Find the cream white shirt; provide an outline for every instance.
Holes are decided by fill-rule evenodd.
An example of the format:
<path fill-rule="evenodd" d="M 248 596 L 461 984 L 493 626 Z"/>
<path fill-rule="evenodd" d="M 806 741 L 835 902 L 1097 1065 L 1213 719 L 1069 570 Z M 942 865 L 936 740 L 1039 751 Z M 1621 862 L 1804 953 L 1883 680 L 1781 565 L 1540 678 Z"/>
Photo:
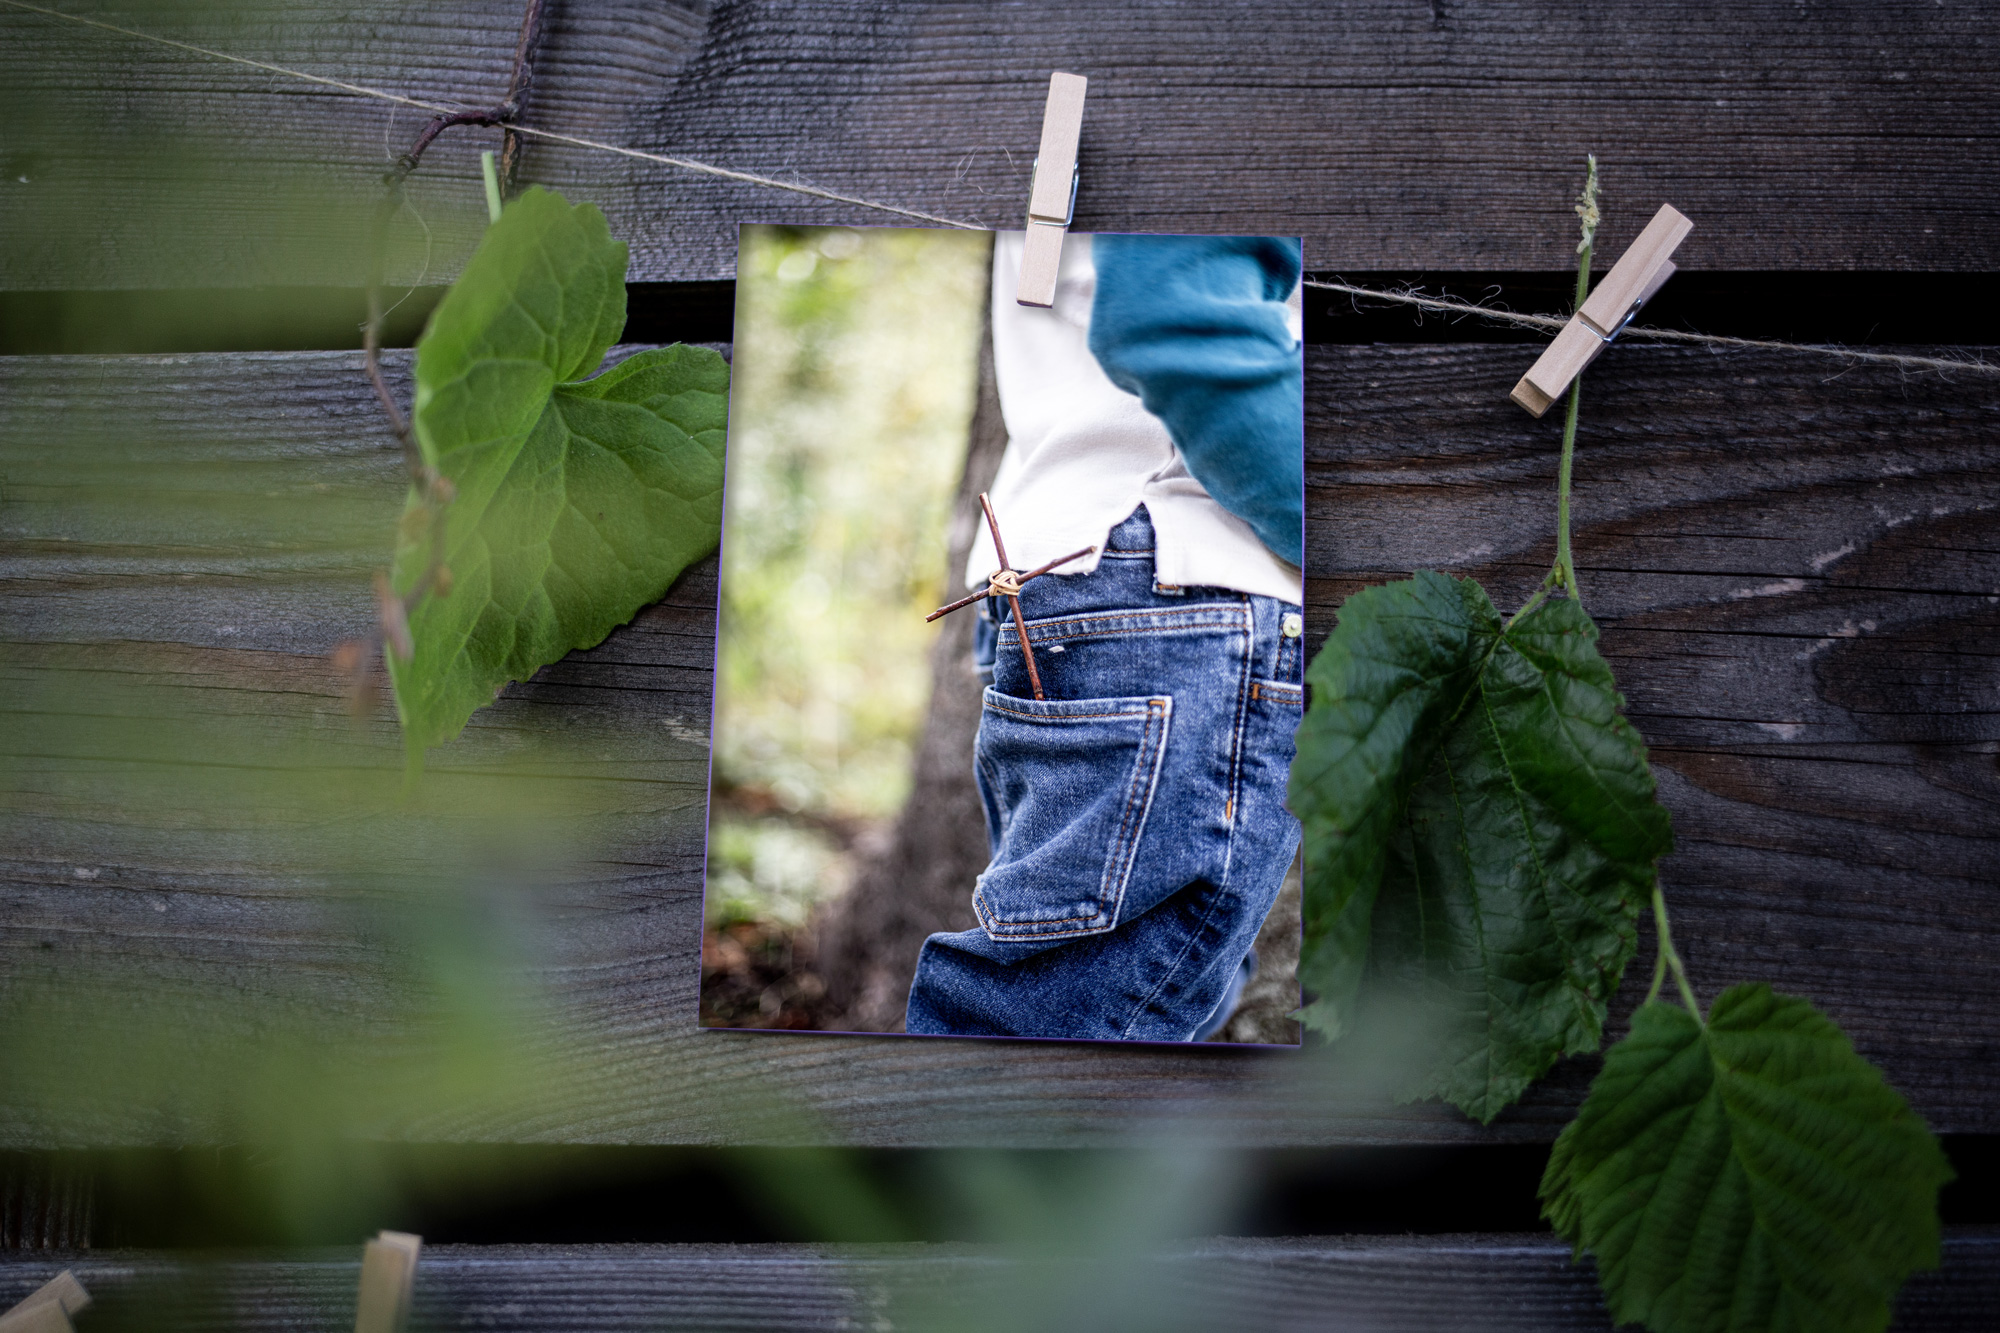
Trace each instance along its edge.
<path fill-rule="evenodd" d="M 1268 550 L 1249 525 L 1218 504 L 1189 472 L 1164 423 L 1145 409 L 1138 397 L 1113 385 L 1087 346 L 1096 279 L 1090 235 L 1071 233 L 1065 242 L 1053 306 L 1046 309 L 1022 306 L 1015 299 L 1023 242 L 1020 231 L 996 235 L 991 301 L 995 373 L 1008 442 L 990 495 L 1012 566 L 1024 571 L 1088 545 L 1102 547 L 1110 530 L 1145 504 L 1156 534 L 1156 581 L 1166 586 L 1212 586 L 1299 603 L 1302 599 L 1301 570 Z M 964 573 L 968 589 L 980 585 L 1000 564 L 982 521 Z M 1098 565 L 1095 555 L 1063 567 L 1060 574 L 1088 574 Z M 1291 299 L 1291 333 L 1300 337 L 1300 293 Z"/>

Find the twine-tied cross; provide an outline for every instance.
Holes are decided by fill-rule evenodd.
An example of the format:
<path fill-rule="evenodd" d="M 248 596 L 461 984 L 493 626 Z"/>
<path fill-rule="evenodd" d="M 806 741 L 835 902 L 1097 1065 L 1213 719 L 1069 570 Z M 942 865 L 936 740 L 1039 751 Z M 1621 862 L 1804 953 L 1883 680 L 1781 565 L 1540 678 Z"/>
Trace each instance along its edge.
<path fill-rule="evenodd" d="M 1095 553 L 1098 548 L 1093 545 L 1046 563 L 1025 573 L 1010 567 L 993 508 L 987 494 L 982 493 L 979 498 L 1001 568 L 990 575 L 985 588 L 935 610 L 926 617 L 927 623 L 987 597 L 1005 597 L 1010 604 L 1034 698 L 1039 701 L 1046 699 L 1029 641 L 1029 633 L 1018 596 L 1024 584 L 1061 566 Z"/>

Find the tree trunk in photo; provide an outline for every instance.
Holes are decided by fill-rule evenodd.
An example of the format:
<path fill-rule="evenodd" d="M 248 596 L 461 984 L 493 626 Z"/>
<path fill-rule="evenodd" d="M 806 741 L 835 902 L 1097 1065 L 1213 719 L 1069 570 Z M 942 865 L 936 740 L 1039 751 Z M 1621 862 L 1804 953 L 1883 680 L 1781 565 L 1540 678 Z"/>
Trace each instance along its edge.
<path fill-rule="evenodd" d="M 931 653 L 932 689 L 924 729 L 913 762 L 912 794 L 886 838 L 875 848 L 862 850 L 851 891 L 829 906 L 817 925 L 816 958 L 828 991 L 828 1027 L 864 1031 L 901 1031 L 908 990 L 923 939 L 935 931 L 971 929 L 976 923 L 970 904 L 973 882 L 989 861 L 984 816 L 973 778 L 973 747 L 981 710 L 981 687 L 971 662 L 973 608 L 945 617 Z M 945 565 L 947 598 L 958 589 L 980 517 L 978 497 L 993 482 L 1008 438 L 997 398 L 989 323 L 981 348 L 977 396 L 966 461 L 954 506 Z"/>

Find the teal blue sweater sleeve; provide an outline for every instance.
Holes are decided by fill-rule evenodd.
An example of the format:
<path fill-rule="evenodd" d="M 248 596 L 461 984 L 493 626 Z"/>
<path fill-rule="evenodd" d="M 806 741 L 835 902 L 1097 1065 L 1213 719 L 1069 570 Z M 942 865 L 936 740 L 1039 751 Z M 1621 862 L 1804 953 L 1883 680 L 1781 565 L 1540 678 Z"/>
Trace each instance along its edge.
<path fill-rule="evenodd" d="M 1098 235 L 1092 240 L 1097 282 L 1089 335 L 1089 348 L 1114 384 L 1137 395 L 1147 409 L 1165 423 L 1190 472 L 1222 507 L 1246 522 L 1275 554 L 1302 565 L 1303 491 L 1302 351 L 1289 329 L 1285 304 L 1301 273 L 1300 243 L 1283 238 Z"/>

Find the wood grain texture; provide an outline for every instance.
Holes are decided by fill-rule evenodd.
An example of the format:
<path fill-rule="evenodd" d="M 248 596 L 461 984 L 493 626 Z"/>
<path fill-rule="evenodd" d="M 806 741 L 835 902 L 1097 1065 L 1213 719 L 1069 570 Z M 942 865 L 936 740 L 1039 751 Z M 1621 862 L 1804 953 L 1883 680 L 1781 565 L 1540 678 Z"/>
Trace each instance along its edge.
<path fill-rule="evenodd" d="M 1585 597 L 1674 814 L 1676 850 L 1661 864 L 1678 940 L 1704 992 L 1760 978 L 1821 1003 L 1902 1086 L 1926 1063 L 1953 1084 L 1993 1067 L 2000 971 L 1986 969 L 2000 919 L 2000 660 L 1991 655 L 2000 604 L 2000 388 L 1849 374 L 1789 358 L 1623 347 L 1585 385 L 1576 477 L 1576 557 Z M 1309 349 L 1309 622 L 1325 626 L 1340 598 L 1367 580 L 1428 565 L 1481 578 L 1502 606 L 1519 605 L 1553 558 L 1552 492 L 1559 424 L 1495 410 L 1524 354 L 1503 349 Z"/>
<path fill-rule="evenodd" d="M 1622 346 L 1591 373 L 1579 449 L 1576 550 L 1583 585 L 1674 814 L 1678 848 L 1662 865 L 1682 950 L 1703 993 L 1758 978 L 1822 1004 L 1940 1132 L 2000 1131 L 2000 656 L 2000 395 L 1986 379 L 1951 383 L 1761 355 Z M 369 572 L 384 558 L 402 481 L 354 355 L 18 358 L 0 364 L 4 805 L 0 980 L 97 963 L 170 996 L 207 987 L 273 1002 L 307 996 L 318 1013 L 357 1028 L 386 1021 L 399 952 L 352 922 L 378 885 L 340 879 L 341 826 L 301 816 L 288 773 L 344 784 L 361 825 L 432 837 L 392 809 L 396 736 L 386 710 L 356 729 L 324 654 L 367 622 Z M 1574 1110 L 1592 1066 L 1571 1061 L 1487 1131 L 1434 1106 L 1391 1106 L 1361 1068 L 1261 1052 L 694 1031 L 714 571 L 709 561 L 613 637 L 511 689 L 433 762 L 425 787 L 440 811 L 478 804 L 562 811 L 574 855 L 536 901 L 533 977 L 549 998 L 556 1042 L 580 1062 L 572 1080 L 508 1107 L 444 1107 L 380 1126 L 389 1137 L 521 1141 L 1067 1145 L 1187 1133 L 1243 1144 L 1547 1140 Z M 1550 560 L 1557 424 L 1531 422 L 1505 399 L 1532 348 L 1320 347 L 1308 350 L 1309 627 L 1316 640 L 1349 590 L 1423 565 L 1479 575 L 1505 606 L 1525 595 Z M 96 1142 L 202 1138 L 214 1125 L 131 1114 L 95 1125 Z M 63 1138 L 0 1091 L 0 1143 L 31 1147 Z M 1619 997 L 1613 1033 L 1645 984 L 1638 967 Z"/>
<path fill-rule="evenodd" d="M 859 1327 L 1252 1329 L 1274 1333 L 1578 1333 L 1611 1329 L 1589 1269 L 1571 1264 L 1567 1248 L 1544 1235 L 1219 1239 L 1174 1246 L 1153 1259 L 1101 1269 L 1036 1322 L 1033 1313 L 1062 1275 L 1038 1273 L 1002 1254 L 956 1245 L 829 1248 L 773 1245 L 425 1247 L 417 1272 L 412 1326 L 430 1329 L 546 1333 L 568 1330 L 844 1330 Z M 0 1304 L 69 1266 L 95 1298 L 90 1327 L 180 1333 L 343 1328 L 351 1318 L 359 1261 L 349 1253 L 207 1261 L 156 1253 L 116 1251 L 47 1260 L 0 1259 Z M 1899 1299 L 1895 1328 L 1903 1333 L 1989 1330 L 1992 1292 L 2000 1281 L 2000 1232 L 1963 1227 L 1947 1234 L 1942 1270 L 1913 1278 Z"/>
<path fill-rule="evenodd" d="M 88 1248 L 94 1216 L 94 1192 L 91 1177 L 74 1159 L 46 1156 L 38 1158 L 20 1154 L 0 1162 L 0 1253 L 35 1251 L 64 1251 Z M 0 1312 L 12 1307 L 12 1299 L 0 1299 Z"/>
<path fill-rule="evenodd" d="M 746 1 L 556 2 L 531 114 L 545 128 L 794 180 L 990 225 L 1020 225 L 1050 70 L 1088 75 L 1077 229 L 1299 233 L 1316 270 L 1560 268 L 1574 240 L 1569 201 L 1586 151 L 1605 162 L 1609 217 L 1600 252 L 1615 256 L 1664 199 L 1697 223 L 1679 258 L 1686 269 L 2000 269 L 2000 65 L 1992 0 L 1839 0 L 1802 10 L 1787 0 L 1696 0 L 1612 9 L 1566 0 L 1355 0 L 1333 7 L 1305 0 Z M 362 227 L 381 173 L 414 136 L 421 114 L 19 12 L 0 12 L 0 112 L 9 128 L 0 196 L 0 289 L 360 285 Z M 114 22 L 423 98 L 485 106 L 503 92 L 520 8 L 513 0 L 264 1 L 176 12 L 130 1 L 77 7 Z M 546 142 L 526 151 L 523 177 L 601 203 L 632 248 L 635 281 L 709 280 L 731 275 L 740 221 L 893 223 L 891 216 Z M 438 281 L 455 273 L 481 221 L 476 153 L 497 131 L 453 131 L 426 161 L 396 233 L 398 274 Z"/>

